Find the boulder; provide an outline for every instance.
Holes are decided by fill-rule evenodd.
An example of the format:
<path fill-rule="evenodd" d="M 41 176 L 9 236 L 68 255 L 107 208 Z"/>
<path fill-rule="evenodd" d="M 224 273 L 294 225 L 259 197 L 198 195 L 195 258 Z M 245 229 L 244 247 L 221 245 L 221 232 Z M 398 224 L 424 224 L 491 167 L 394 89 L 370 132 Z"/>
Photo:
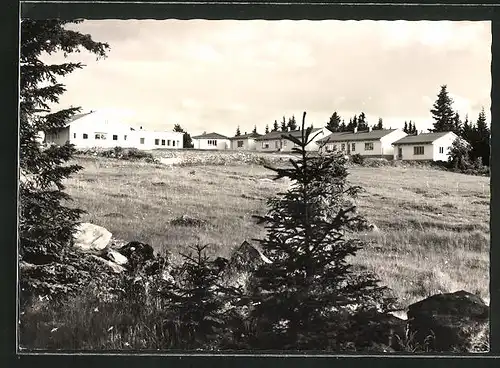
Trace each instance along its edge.
<path fill-rule="evenodd" d="M 248 271 L 255 269 L 259 265 L 265 263 L 270 264 L 273 262 L 265 256 L 259 246 L 255 244 L 251 244 L 245 240 L 232 254 L 229 261 L 229 266 L 236 269 Z"/>
<path fill-rule="evenodd" d="M 483 335 L 489 324 L 489 308 L 480 297 L 462 290 L 452 293 L 437 294 L 409 306 L 408 311 L 408 332 L 415 342 L 428 349 L 434 351 L 468 352 L 474 349 L 479 335 Z"/>
<path fill-rule="evenodd" d="M 127 270 L 122 266 L 117 264 L 116 263 L 98 256 L 94 255 L 92 255 L 93 258 L 102 264 L 110 268 L 113 272 L 118 273 L 120 273 Z"/>
<path fill-rule="evenodd" d="M 77 228 L 73 236 L 74 238 L 74 246 L 80 249 L 80 250 L 93 252 L 97 251 L 101 251 L 107 247 L 111 240 L 113 234 L 103 227 L 89 223 L 81 223 Z"/>
<path fill-rule="evenodd" d="M 119 265 L 124 265 L 128 263 L 128 261 L 127 257 L 116 251 L 111 249 L 109 249 L 106 255 L 106 258 L 115 263 Z"/>

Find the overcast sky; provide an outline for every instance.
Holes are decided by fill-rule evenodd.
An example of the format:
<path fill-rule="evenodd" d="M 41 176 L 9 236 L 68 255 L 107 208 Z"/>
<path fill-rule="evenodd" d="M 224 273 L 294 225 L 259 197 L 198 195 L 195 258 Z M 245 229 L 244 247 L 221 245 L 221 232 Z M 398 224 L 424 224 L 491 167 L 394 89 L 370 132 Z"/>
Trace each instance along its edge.
<path fill-rule="evenodd" d="M 364 111 L 371 126 L 382 116 L 386 127 L 402 127 L 406 119 L 415 121 L 418 129 L 428 129 L 432 123 L 430 109 L 442 84 L 446 84 L 455 102 L 455 109 L 475 120 L 483 105 L 489 116 L 491 79 L 490 75 L 491 47 L 490 22 L 319 21 L 149 20 L 100 20 L 87 21 L 73 27 L 84 33 L 90 33 L 95 41 L 109 42 L 110 50 L 107 59 L 96 61 L 94 55 L 82 53 L 69 58 L 84 62 L 87 66 L 62 79 L 68 90 L 59 101 L 61 106 L 81 106 L 84 111 L 103 109 L 126 115 L 128 119 L 149 129 L 171 130 L 176 122 L 193 135 L 213 131 L 233 136 L 238 124 L 242 132 L 252 130 L 254 123 L 262 134 L 266 125 L 294 114 L 299 121 L 303 111 L 307 111 L 306 122 L 318 127 L 324 125 L 335 110 L 347 121 L 352 116 Z M 62 55 L 48 59 L 55 62 L 62 60 Z"/>

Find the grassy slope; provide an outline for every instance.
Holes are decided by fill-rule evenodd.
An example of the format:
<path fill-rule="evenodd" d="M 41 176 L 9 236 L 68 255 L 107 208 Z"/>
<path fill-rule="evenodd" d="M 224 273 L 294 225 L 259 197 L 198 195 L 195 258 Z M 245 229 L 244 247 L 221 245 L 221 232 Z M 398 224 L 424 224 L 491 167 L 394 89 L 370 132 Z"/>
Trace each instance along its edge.
<path fill-rule="evenodd" d="M 386 285 L 392 288 L 405 306 L 435 292 L 463 289 L 477 293 L 489 300 L 489 178 L 469 176 L 434 170 L 382 167 L 377 168 L 352 168 L 350 180 L 354 184 L 360 185 L 367 190 L 359 199 L 360 212 L 381 229 L 379 234 L 366 235 L 367 240 L 376 240 L 357 255 L 352 261 L 366 266 L 375 271 Z M 232 249 L 246 239 L 263 237 L 266 231 L 251 218 L 252 214 L 263 214 L 266 210 L 265 199 L 286 188 L 288 183 L 261 181 L 262 178 L 272 178 L 272 172 L 258 165 L 179 167 L 172 169 L 163 166 L 106 159 L 78 158 L 77 162 L 86 168 L 67 182 L 69 194 L 75 199 L 75 204 L 89 212 L 83 219 L 106 227 L 118 238 L 148 242 L 159 251 L 167 249 L 176 253 L 195 243 L 213 243 L 212 252 L 226 257 Z M 209 225 L 203 228 L 178 227 L 170 225 L 169 221 L 184 214 L 208 220 Z"/>

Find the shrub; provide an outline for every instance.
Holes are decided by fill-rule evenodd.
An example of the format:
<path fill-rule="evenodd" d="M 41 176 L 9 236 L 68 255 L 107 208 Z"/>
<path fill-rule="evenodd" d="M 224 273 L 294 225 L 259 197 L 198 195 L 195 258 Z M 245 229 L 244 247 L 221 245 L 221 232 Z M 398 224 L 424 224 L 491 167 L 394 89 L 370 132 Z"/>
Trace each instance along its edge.
<path fill-rule="evenodd" d="M 356 164 L 361 165 L 364 163 L 364 157 L 358 153 L 351 156 L 351 158 L 352 162 Z"/>

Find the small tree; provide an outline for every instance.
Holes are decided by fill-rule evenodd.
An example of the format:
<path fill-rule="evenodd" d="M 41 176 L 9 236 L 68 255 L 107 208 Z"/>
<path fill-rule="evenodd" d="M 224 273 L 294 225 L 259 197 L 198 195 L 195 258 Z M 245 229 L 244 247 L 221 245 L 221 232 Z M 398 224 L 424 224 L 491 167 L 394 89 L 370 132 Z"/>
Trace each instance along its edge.
<path fill-rule="evenodd" d="M 380 117 L 378 120 L 378 122 L 376 128 L 378 130 L 382 130 L 383 128 L 383 119 Z"/>
<path fill-rule="evenodd" d="M 240 128 L 238 125 L 235 136 L 240 136 L 241 135 Z"/>
<path fill-rule="evenodd" d="M 383 295 L 386 288 L 378 286 L 378 280 L 371 274 L 356 274 L 346 258 L 353 255 L 364 245 L 359 239 L 347 239 L 344 232 L 366 222 L 356 214 L 353 200 L 361 188 L 348 186 L 347 179 L 346 159 L 341 155 L 310 155 L 305 147 L 315 138 L 311 136 L 312 128 L 305 128 L 305 116 L 304 112 L 301 140 L 285 133 L 282 137 L 297 145 L 292 151 L 298 155 L 298 159 L 291 159 L 289 168 L 266 167 L 277 174 L 275 179 L 289 178 L 293 184 L 289 190 L 268 201 L 270 208 L 266 215 L 257 217 L 261 223 L 265 223 L 268 230 L 266 239 L 257 239 L 272 263 L 260 265 L 253 277 L 253 295 L 254 305 L 250 315 L 258 325 L 253 348 L 274 349 L 333 349 L 343 342 L 335 333 L 340 329 L 338 317 L 347 311 L 349 307 L 355 304 L 362 308 L 368 308 L 375 299 L 383 304 Z"/>
<path fill-rule="evenodd" d="M 330 118 L 328 124 L 327 122 L 326 128 L 332 132 L 336 132 L 340 131 L 341 121 L 341 119 L 337 112 L 334 112 Z"/>
<path fill-rule="evenodd" d="M 267 123 L 265 129 L 265 134 L 268 134 L 269 132 L 269 126 Z"/>
<path fill-rule="evenodd" d="M 409 127 L 407 121 L 405 121 L 403 131 L 408 134 L 410 133 Z M 410 123 L 411 125 L 411 122 Z"/>
<path fill-rule="evenodd" d="M 285 117 L 283 115 L 283 119 L 281 123 L 281 131 L 283 132 L 287 132 L 288 130 L 288 128 Z"/>
<path fill-rule="evenodd" d="M 471 159 L 470 153 L 471 153 L 471 144 L 460 138 L 455 139 L 450 148 L 450 152 L 448 160 L 449 167 L 454 170 L 460 172 L 465 172 L 472 169 L 474 165 Z"/>
<path fill-rule="evenodd" d="M 192 144 L 192 139 L 189 133 L 186 132 L 179 124 L 175 124 L 174 127 L 174 132 L 179 132 L 184 133 L 183 136 L 183 147 L 186 148 L 193 148 L 194 146 L 193 142 Z"/>
<path fill-rule="evenodd" d="M 293 131 L 297 130 L 297 124 L 294 116 L 290 117 L 292 118 L 289 118 L 287 126 L 288 127 L 288 131 Z"/>
<path fill-rule="evenodd" d="M 61 146 L 52 146 L 46 149 L 40 144 L 37 138 L 40 131 L 55 132 L 64 127 L 70 117 L 80 110 L 74 107 L 54 112 L 50 111 L 48 103 L 58 103 L 59 97 L 66 91 L 64 86 L 57 79 L 83 67 L 82 63 L 47 64 L 40 59 L 41 54 L 51 54 L 61 51 L 67 54 L 78 52 L 83 48 L 99 57 L 105 57 L 109 45 L 93 41 L 90 36 L 66 29 L 65 24 L 78 23 L 82 21 L 44 20 L 22 19 L 21 24 L 20 73 L 20 161 L 21 179 L 19 187 L 20 207 L 19 232 L 20 250 L 21 256 L 25 261 L 40 264 L 52 262 L 70 242 L 75 228 L 83 211 L 65 206 L 64 201 L 71 199 L 64 190 L 63 180 L 81 169 L 80 165 L 66 165 L 75 151 L 74 146 L 68 143 Z M 41 110 L 49 110 L 47 114 L 37 114 Z"/>
<path fill-rule="evenodd" d="M 257 132 L 257 128 L 255 124 L 254 127 L 252 131 L 252 133 L 256 134 Z"/>
<path fill-rule="evenodd" d="M 271 131 L 277 131 L 279 130 L 279 126 L 277 120 L 275 120 L 273 126 L 273 130 Z"/>

